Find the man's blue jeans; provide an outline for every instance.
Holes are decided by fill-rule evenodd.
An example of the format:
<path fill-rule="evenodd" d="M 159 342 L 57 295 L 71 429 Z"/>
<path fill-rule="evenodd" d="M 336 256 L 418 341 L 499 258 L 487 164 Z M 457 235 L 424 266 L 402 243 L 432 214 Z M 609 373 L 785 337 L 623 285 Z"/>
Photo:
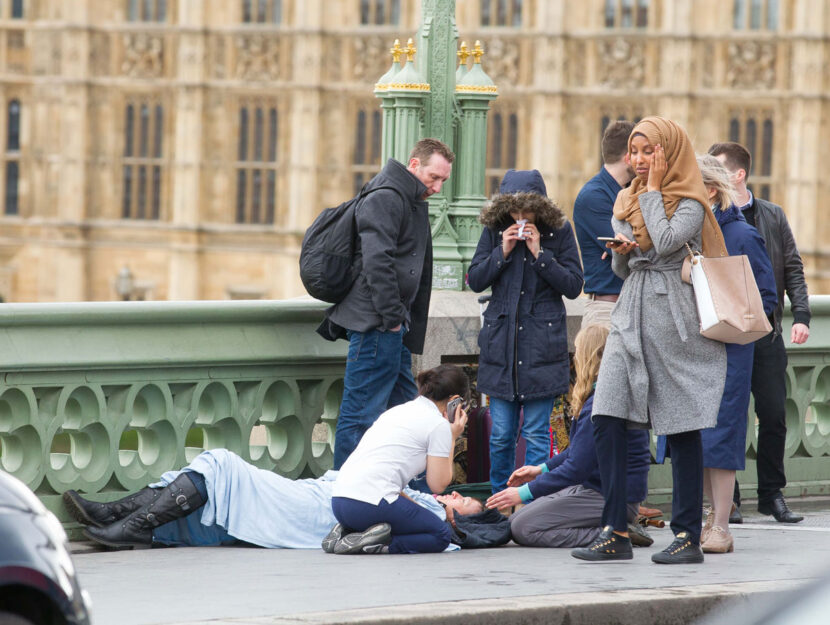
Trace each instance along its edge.
<path fill-rule="evenodd" d="M 411 372 L 412 362 L 410 350 L 402 343 L 405 332 L 403 328 L 399 332 L 373 330 L 366 332 L 348 331 L 349 349 L 344 380 L 344 390 L 335 434 L 334 469 L 338 470 L 356 447 L 365 432 L 383 412 L 392 407 L 414 399 L 418 392 Z"/>
<path fill-rule="evenodd" d="M 532 400 L 521 403 L 517 401 L 508 401 L 490 397 L 490 412 L 492 423 L 490 442 L 490 477 L 492 492 L 496 493 L 506 488 L 508 478 L 514 470 L 519 419 L 519 410 L 523 405 L 523 419 L 522 434 L 526 442 L 525 464 L 538 465 L 548 460 L 550 456 L 550 419 L 555 397 Z"/>

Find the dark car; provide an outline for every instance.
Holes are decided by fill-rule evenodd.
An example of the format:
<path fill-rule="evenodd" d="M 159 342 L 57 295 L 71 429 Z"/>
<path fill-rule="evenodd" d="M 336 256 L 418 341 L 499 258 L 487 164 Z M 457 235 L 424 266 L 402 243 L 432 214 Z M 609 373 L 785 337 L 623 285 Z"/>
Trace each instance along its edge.
<path fill-rule="evenodd" d="M 20 480 L 0 470 L 0 625 L 90 625 L 88 598 L 80 588 L 68 549 L 67 535 L 57 519 Z"/>

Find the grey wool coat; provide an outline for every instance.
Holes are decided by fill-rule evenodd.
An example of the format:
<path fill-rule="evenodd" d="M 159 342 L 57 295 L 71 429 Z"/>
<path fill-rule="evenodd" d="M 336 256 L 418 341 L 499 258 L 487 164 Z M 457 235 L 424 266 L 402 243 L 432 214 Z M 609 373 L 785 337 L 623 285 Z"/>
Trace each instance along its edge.
<path fill-rule="evenodd" d="M 700 249 L 704 212 L 701 204 L 691 199 L 682 199 L 671 219 L 667 219 L 660 191 L 641 194 L 638 202 L 654 246 L 646 252 L 636 249 L 627 256 L 613 253 L 612 268 L 624 281 L 620 297 L 611 315 L 611 327 L 599 373 L 592 414 L 618 417 L 641 425 L 650 424 L 655 434 L 664 435 L 715 427 L 726 375 L 726 353 L 724 344 L 699 335 L 699 323 L 692 286 L 681 281 L 681 264 L 687 253 L 685 245 L 688 241 L 693 249 Z M 630 223 L 612 219 L 613 230 L 634 240 Z"/>

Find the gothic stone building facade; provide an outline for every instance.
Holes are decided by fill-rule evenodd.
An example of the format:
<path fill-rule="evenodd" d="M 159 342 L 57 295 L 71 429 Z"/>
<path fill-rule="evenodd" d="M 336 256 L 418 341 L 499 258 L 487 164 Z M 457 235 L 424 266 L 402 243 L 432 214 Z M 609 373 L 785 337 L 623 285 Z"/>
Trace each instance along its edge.
<path fill-rule="evenodd" d="M 420 22 L 419 0 L 1 0 L 0 5 L 0 200 L 0 297 L 6 301 L 110 300 L 121 297 L 168 299 L 283 298 L 302 294 L 295 263 L 303 231 L 320 209 L 346 199 L 380 168 L 380 115 L 372 84 L 390 67 L 389 47 L 394 39 L 413 36 Z M 486 194 L 494 190 L 505 168 L 540 168 L 551 196 L 569 211 L 579 187 L 600 167 L 599 136 L 608 120 L 660 114 L 683 122 L 701 152 L 713 141 L 736 138 L 754 151 L 753 189 L 785 207 L 805 260 L 812 293 L 825 292 L 830 284 L 829 177 L 821 165 L 830 162 L 830 0 L 457 0 L 458 39 L 484 42 L 484 67 L 500 88 L 490 114 Z M 133 274 L 130 292 L 119 294 L 113 284 L 124 266 Z"/>

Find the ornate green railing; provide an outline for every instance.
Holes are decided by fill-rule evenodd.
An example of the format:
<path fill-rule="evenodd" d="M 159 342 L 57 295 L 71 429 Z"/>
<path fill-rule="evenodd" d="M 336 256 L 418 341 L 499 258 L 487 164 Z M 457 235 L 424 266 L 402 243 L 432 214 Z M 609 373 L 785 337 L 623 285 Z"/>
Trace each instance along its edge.
<path fill-rule="evenodd" d="M 338 411 L 347 345 L 323 341 L 314 331 L 326 306 L 315 302 L 287 301 L 279 302 L 161 302 L 49 304 L 9 304 L 0 308 L 0 466 L 24 481 L 73 530 L 59 502 L 60 493 L 70 488 L 112 499 L 142 487 L 167 470 L 183 466 L 205 448 L 228 447 L 256 465 L 290 477 L 317 476 L 331 466 L 333 433 Z"/>
<path fill-rule="evenodd" d="M 314 331 L 326 306 L 308 301 L 275 302 L 149 302 L 57 304 L 6 304 L 0 308 L 0 467 L 24 480 L 73 533 L 75 528 L 60 505 L 60 494 L 69 487 L 109 500 L 146 485 L 168 469 L 180 468 L 204 449 L 226 446 L 252 463 L 290 477 L 317 476 L 331 466 L 333 435 L 342 388 L 347 343 L 323 341 Z M 810 340 L 803 346 L 789 346 L 786 464 L 789 496 L 830 493 L 830 296 L 812 297 L 813 317 Z M 756 434 L 752 415 L 747 440 L 747 470 L 738 475 L 746 496 L 754 495 Z M 669 466 L 653 466 L 650 476 L 650 501 L 667 501 L 671 482 Z"/>
<path fill-rule="evenodd" d="M 812 296 L 810 300 L 812 315 L 809 340 L 803 345 L 790 344 L 789 333 L 793 318 L 787 316 L 784 320 L 784 337 L 788 355 L 787 382 L 787 434 L 785 452 L 785 466 L 788 483 L 785 494 L 789 496 L 818 495 L 830 493 L 830 296 Z M 757 477 L 756 469 L 757 433 L 753 404 L 751 402 L 746 447 L 746 470 L 737 474 L 743 496 L 752 498 L 756 497 Z M 668 500 L 671 487 L 670 466 L 653 466 L 649 474 L 650 500 L 658 503 Z"/>

